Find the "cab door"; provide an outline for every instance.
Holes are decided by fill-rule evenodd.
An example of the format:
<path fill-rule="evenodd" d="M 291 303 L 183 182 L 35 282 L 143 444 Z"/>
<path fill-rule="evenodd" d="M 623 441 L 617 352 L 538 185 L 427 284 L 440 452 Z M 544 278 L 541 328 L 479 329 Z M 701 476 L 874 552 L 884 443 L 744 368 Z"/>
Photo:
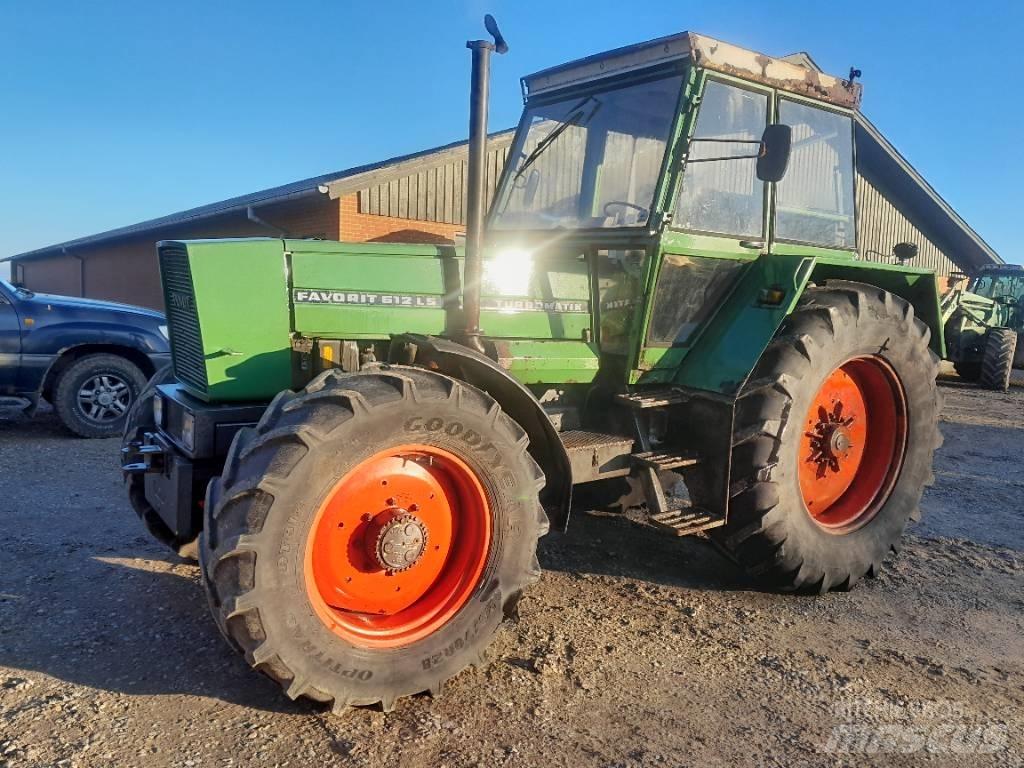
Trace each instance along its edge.
<path fill-rule="evenodd" d="M 777 106 L 778 122 L 791 126 L 792 148 L 786 175 L 774 185 L 773 195 L 770 250 L 773 254 L 799 256 L 837 256 L 851 258 L 856 255 L 857 241 L 855 206 L 854 126 L 851 112 L 803 100 L 796 96 L 779 93 Z"/>
<path fill-rule="evenodd" d="M 670 381 L 706 325 L 750 264 L 768 251 L 768 184 L 756 178 L 756 145 L 773 116 L 772 90 L 725 77 L 704 75 L 695 116 L 691 120 L 669 225 L 651 274 L 651 304 L 636 379 L 645 382 Z"/>
<path fill-rule="evenodd" d="M 0 393 L 13 394 L 20 365 L 21 349 L 21 336 L 20 321 L 14 304 L 15 300 L 4 287 L 0 286 Z"/>

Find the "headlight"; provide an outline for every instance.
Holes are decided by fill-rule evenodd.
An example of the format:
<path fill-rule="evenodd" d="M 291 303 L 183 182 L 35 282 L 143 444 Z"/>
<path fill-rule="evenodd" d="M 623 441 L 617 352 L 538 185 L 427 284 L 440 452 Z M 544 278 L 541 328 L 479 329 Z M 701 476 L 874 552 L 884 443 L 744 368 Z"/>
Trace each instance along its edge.
<path fill-rule="evenodd" d="M 167 325 L 159 325 L 158 330 L 165 339 L 169 341 L 169 333 Z"/>
<path fill-rule="evenodd" d="M 163 427 L 163 408 L 164 404 L 162 396 L 158 395 L 155 395 L 153 401 L 153 414 L 154 422 L 157 427 Z"/>
<path fill-rule="evenodd" d="M 195 444 L 195 418 L 193 413 L 185 411 L 183 419 L 181 434 L 182 443 L 184 448 L 189 451 L 194 450 Z"/>

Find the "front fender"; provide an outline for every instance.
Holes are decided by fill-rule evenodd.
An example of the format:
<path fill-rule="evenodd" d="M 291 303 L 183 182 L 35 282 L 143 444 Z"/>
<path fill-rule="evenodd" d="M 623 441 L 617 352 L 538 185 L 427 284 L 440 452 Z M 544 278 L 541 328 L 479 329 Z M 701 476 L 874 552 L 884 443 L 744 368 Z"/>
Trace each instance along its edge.
<path fill-rule="evenodd" d="M 25 354 L 42 355 L 46 354 L 59 355 L 75 347 L 88 345 L 103 346 L 118 346 L 136 350 L 148 356 L 169 353 L 169 344 L 159 332 L 145 328 L 113 323 L 93 321 L 71 321 L 31 328 L 22 334 L 22 347 Z"/>
<path fill-rule="evenodd" d="M 931 330 L 930 347 L 940 358 L 946 356 L 943 314 L 937 276 L 933 271 L 858 261 L 819 259 L 812 270 L 811 278 L 814 283 L 822 283 L 831 280 L 842 280 L 869 284 L 883 289 L 908 301 L 914 308 L 916 316 Z"/>
<path fill-rule="evenodd" d="M 529 452 L 545 473 L 546 483 L 541 495 L 541 500 L 554 526 L 564 529 L 568 522 L 572 488 L 570 460 L 556 430 L 541 405 L 530 391 L 491 359 L 458 343 L 437 337 L 413 334 L 394 336 L 391 345 L 391 361 L 423 366 L 468 383 L 486 392 L 497 401 L 504 411 L 525 430 L 529 438 Z"/>
<path fill-rule="evenodd" d="M 916 314 L 930 329 L 930 346 L 941 358 L 945 353 L 944 330 L 936 275 L 932 271 L 843 259 L 806 255 L 772 254 L 753 261 L 738 283 L 689 350 L 675 374 L 674 383 L 680 386 L 712 392 L 731 397 L 736 396 L 767 346 L 787 316 L 793 311 L 808 284 L 822 285 L 830 281 L 848 281 L 876 286 L 904 298 L 912 304 Z M 764 289 L 781 289 L 784 299 L 779 303 L 762 301 Z"/>

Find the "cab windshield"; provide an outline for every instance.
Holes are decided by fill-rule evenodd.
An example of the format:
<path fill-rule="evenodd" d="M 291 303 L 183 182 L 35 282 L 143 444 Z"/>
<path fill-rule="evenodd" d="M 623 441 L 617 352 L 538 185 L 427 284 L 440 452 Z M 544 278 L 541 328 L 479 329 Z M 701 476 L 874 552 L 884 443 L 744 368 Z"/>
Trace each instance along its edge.
<path fill-rule="evenodd" d="M 1024 272 L 1018 275 L 983 275 L 976 280 L 973 290 L 976 294 L 992 299 L 1011 298 L 1019 303 L 1024 304 Z"/>
<path fill-rule="evenodd" d="M 510 156 L 511 168 L 497 197 L 490 226 L 499 229 L 527 229 L 641 227 L 648 222 L 682 86 L 681 73 L 623 85 L 594 93 L 569 96 L 528 108 Z"/>

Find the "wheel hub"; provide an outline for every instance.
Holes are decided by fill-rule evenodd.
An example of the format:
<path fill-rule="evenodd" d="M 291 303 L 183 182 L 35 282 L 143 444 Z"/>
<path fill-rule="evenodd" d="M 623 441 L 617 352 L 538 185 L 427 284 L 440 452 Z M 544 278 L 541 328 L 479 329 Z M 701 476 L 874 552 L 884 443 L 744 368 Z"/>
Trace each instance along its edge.
<path fill-rule="evenodd" d="M 330 631 L 362 647 L 397 647 L 429 634 L 452 617 L 466 604 L 478 583 L 487 560 L 491 535 L 488 498 L 475 473 L 457 456 L 434 446 L 414 444 L 387 449 L 362 461 L 331 488 L 310 531 L 305 579 L 314 610 Z"/>
<path fill-rule="evenodd" d="M 844 402 L 840 399 L 835 399 L 831 413 L 823 406 L 818 407 L 817 421 L 808 435 L 811 451 L 809 461 L 816 464 L 816 476 L 820 478 L 825 476 L 828 471 L 838 473 L 840 469 L 840 461 L 849 457 L 854 444 L 850 429 L 857 417 L 853 415 L 843 418 Z"/>
<path fill-rule="evenodd" d="M 77 397 L 79 407 L 86 418 L 99 422 L 107 422 L 115 420 L 126 414 L 131 404 L 132 394 L 129 385 L 118 376 L 111 373 L 99 373 L 81 384 Z"/>
<path fill-rule="evenodd" d="M 884 502 L 894 483 L 902 464 L 907 432 L 907 412 L 902 387 L 892 367 L 881 357 L 866 356 L 849 359 L 826 377 L 808 409 L 798 456 L 800 489 L 807 512 L 816 523 L 834 533 L 850 532 L 870 520 Z"/>
<path fill-rule="evenodd" d="M 380 527 L 375 539 L 373 555 L 380 567 L 394 572 L 403 571 L 416 565 L 423 555 L 427 544 L 428 530 L 421 520 L 406 510 L 399 508 L 385 512 L 386 519 Z"/>

